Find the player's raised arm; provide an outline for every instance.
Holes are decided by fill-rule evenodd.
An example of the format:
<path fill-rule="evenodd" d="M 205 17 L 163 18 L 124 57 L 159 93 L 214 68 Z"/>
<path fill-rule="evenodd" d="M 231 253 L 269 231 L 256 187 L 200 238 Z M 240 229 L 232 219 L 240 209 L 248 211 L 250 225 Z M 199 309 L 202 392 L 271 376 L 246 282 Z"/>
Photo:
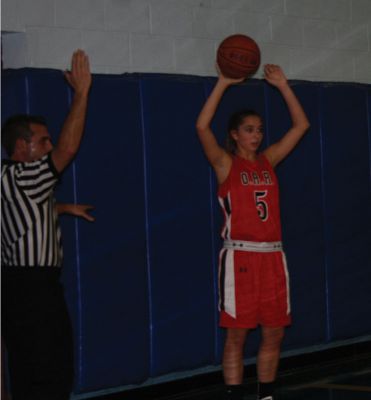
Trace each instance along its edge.
<path fill-rule="evenodd" d="M 270 162 L 274 167 L 288 155 L 294 148 L 306 132 L 310 125 L 306 115 L 299 101 L 289 85 L 286 77 L 281 68 L 277 65 L 267 64 L 264 68 L 264 76 L 267 82 L 274 86 L 279 90 L 287 105 L 292 122 L 292 126 L 280 140 L 267 148 L 264 153 Z"/>
<path fill-rule="evenodd" d="M 56 146 L 52 152 L 52 158 L 56 169 L 60 172 L 71 162 L 78 150 L 81 140 L 84 128 L 89 90 L 91 85 L 91 76 L 88 56 L 81 50 L 76 50 L 72 56 L 71 71 L 65 73 L 65 77 L 74 90 L 74 95 L 71 107 L 68 115 L 65 121 Z"/>
<path fill-rule="evenodd" d="M 216 110 L 225 91 L 232 84 L 240 83 L 243 79 L 233 79 L 225 77 L 218 69 L 219 74 L 219 78 L 210 95 L 206 101 L 198 117 L 196 124 L 197 133 L 206 156 L 211 165 L 214 169 L 219 183 L 223 182 L 228 175 L 232 161 L 231 157 L 224 148 L 219 145 L 211 128 L 211 122 L 215 114 Z"/>

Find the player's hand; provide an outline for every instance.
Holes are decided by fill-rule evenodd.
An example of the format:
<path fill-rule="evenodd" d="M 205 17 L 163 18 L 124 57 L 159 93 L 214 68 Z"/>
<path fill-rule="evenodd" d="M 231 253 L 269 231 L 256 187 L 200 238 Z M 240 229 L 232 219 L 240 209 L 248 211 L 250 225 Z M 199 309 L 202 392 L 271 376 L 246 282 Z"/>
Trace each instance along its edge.
<path fill-rule="evenodd" d="M 85 52 L 81 50 L 76 50 L 73 54 L 71 62 L 71 70 L 64 73 L 65 78 L 75 91 L 75 93 L 80 94 L 87 94 L 90 88 L 92 79 L 90 70 L 89 59 Z"/>
<path fill-rule="evenodd" d="M 278 88 L 287 84 L 287 79 L 280 66 L 272 64 L 266 64 L 264 67 L 264 77 L 267 82 L 274 86 Z"/>
<path fill-rule="evenodd" d="M 218 64 L 216 62 L 216 69 L 218 74 L 219 80 L 219 81 L 223 82 L 225 85 L 230 86 L 228 85 L 238 84 L 244 81 L 247 78 L 230 78 L 224 75 L 221 70 Z"/>

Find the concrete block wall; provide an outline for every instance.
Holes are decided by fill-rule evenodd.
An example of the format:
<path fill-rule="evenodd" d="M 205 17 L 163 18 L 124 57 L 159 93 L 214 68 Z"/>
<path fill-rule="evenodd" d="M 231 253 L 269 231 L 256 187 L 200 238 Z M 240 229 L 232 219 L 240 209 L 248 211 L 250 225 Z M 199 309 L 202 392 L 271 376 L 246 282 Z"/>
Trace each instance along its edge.
<path fill-rule="evenodd" d="M 259 43 L 262 53 L 262 63 L 277 63 L 282 66 L 290 79 L 305 79 L 317 81 L 339 81 L 371 83 L 371 0 L 31 0 L 2 0 L 2 55 L 4 68 L 15 68 L 28 67 L 66 69 L 72 52 L 76 48 L 84 48 L 90 55 L 93 73 L 153 72 L 206 75 L 216 75 L 214 65 L 216 48 L 223 38 L 234 33 L 243 33 L 252 37 Z M 261 77 L 262 72 L 260 68 L 255 77 Z"/>

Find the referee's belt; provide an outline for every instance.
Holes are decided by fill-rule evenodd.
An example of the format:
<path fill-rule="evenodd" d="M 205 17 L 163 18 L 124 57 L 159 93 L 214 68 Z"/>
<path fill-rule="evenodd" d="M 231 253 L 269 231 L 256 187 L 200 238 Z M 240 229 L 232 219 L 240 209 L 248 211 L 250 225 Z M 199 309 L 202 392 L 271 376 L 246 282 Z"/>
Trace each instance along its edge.
<path fill-rule="evenodd" d="M 224 240 L 223 248 L 228 249 L 241 251 L 260 252 L 274 252 L 283 250 L 282 243 L 281 241 L 275 242 L 254 242 L 250 241 L 228 240 Z"/>

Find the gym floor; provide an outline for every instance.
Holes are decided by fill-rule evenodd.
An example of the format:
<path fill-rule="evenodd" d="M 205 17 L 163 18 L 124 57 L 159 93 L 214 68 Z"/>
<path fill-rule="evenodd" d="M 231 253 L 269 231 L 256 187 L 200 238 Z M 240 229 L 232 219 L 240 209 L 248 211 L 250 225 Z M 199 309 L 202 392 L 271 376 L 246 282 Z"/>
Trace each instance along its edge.
<path fill-rule="evenodd" d="M 281 359 L 280 373 L 277 382 L 278 386 L 275 400 L 362 400 L 371 399 L 371 341 L 359 343 L 332 349 Z M 221 373 L 214 373 L 203 376 L 127 391 L 106 396 L 95 397 L 96 400 L 220 400 L 223 386 Z M 252 377 L 244 382 L 249 393 L 245 400 L 255 400 L 256 379 L 254 366 L 247 366 L 245 375 Z"/>

